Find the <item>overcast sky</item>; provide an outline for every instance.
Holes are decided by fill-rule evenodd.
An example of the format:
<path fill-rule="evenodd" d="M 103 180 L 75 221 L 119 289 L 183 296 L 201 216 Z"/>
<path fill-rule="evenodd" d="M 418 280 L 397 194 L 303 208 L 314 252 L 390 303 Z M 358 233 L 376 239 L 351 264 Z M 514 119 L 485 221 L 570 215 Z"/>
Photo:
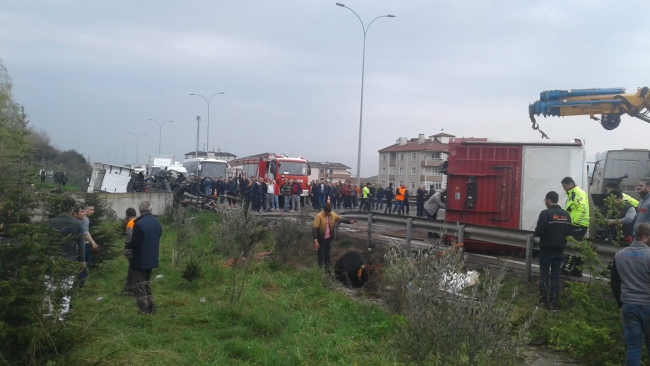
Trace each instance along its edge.
<path fill-rule="evenodd" d="M 331 1 L 301 0 L 263 1 L 45 1 L 3 0 L 0 9 L 0 56 L 14 81 L 14 100 L 24 105 L 33 126 L 46 131 L 59 149 L 74 149 L 99 161 L 104 151 L 120 146 L 116 141 L 134 141 L 125 147 L 127 164 L 135 160 L 135 138 L 128 133 L 140 134 L 139 161 L 144 164 L 148 154 L 158 153 L 159 127 L 148 119 L 173 120 L 162 129 L 162 153 L 172 153 L 181 161 L 183 153 L 196 149 L 196 116 L 201 116 L 201 150 L 206 142 L 207 104 L 193 92 L 207 97 L 222 91 L 211 102 L 209 146 L 241 156 L 263 152 L 284 153 L 313 160 L 345 163 L 356 171 L 363 36 L 361 25 L 353 13 Z M 601 87 L 626 87 L 629 93 L 650 84 L 650 32 L 647 26 L 650 10 L 648 1 L 409 1 L 357 0 L 344 2 L 367 23 L 379 15 L 394 14 L 396 18 L 382 18 L 373 23 L 367 35 L 361 176 L 377 175 L 378 150 L 394 143 L 399 136 L 416 137 L 420 132 L 429 135 L 442 131 L 461 137 L 486 137 L 519 140 L 540 138 L 531 128 L 526 107 L 544 90 Z M 539 118 L 541 128 L 553 139 L 585 139 L 590 158 L 595 152 L 620 148 L 648 148 L 649 124 L 625 115 L 619 129 L 607 131 L 587 117 Z M 122 149 L 117 149 L 117 161 L 122 163 Z"/>

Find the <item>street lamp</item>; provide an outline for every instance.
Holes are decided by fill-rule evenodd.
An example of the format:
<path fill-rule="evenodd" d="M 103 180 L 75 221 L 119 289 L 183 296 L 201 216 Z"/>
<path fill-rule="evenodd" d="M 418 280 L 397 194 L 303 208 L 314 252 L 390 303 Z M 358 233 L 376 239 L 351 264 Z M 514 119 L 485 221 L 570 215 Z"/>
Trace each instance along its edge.
<path fill-rule="evenodd" d="M 137 135 L 133 133 L 129 133 L 129 135 L 132 135 L 136 137 L 136 160 L 135 164 L 137 165 L 138 164 L 139 146 L 139 139 L 141 136 L 145 136 L 148 134 L 143 134 Z"/>
<path fill-rule="evenodd" d="M 396 15 L 384 15 L 377 17 L 370 22 L 366 28 L 363 22 L 359 16 L 355 11 L 341 3 L 336 3 L 336 5 L 347 9 L 351 11 L 356 15 L 360 22 L 362 26 L 363 34 L 363 42 L 362 65 L 361 94 L 360 111 L 359 136 L 358 148 L 357 171 L 357 184 L 359 187 L 361 183 L 360 178 L 361 145 L 362 137 L 362 130 L 363 108 L 364 77 L 365 67 L 365 56 L 366 38 L 367 32 L 372 23 L 376 20 L 383 17 L 394 18 Z"/>
<path fill-rule="evenodd" d="M 189 95 L 198 96 L 199 96 L 205 100 L 207 104 L 208 108 L 208 117 L 207 126 L 206 145 L 206 157 L 207 155 L 207 151 L 209 151 L 209 137 L 210 117 L 210 104 L 211 100 L 214 96 L 219 95 L 226 94 L 223 92 L 213 94 L 209 99 L 207 99 L 203 96 L 199 94 L 192 93 Z"/>
<path fill-rule="evenodd" d="M 171 123 L 174 121 L 165 121 L 161 123 L 154 119 L 150 119 L 148 120 L 156 122 L 159 126 L 159 154 L 158 152 L 159 156 L 161 152 L 161 136 L 162 126 L 166 123 Z"/>
<path fill-rule="evenodd" d="M 133 143 L 129 141 L 127 142 L 118 141 L 118 143 L 122 143 L 123 155 L 123 166 L 125 166 L 125 147 L 128 143 L 129 144 Z"/>

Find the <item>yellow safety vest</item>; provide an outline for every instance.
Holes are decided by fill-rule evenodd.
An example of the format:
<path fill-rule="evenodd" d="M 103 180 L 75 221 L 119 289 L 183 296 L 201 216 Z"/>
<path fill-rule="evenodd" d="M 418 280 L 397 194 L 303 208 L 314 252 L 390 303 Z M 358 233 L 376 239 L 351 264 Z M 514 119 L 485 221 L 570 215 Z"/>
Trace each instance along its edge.
<path fill-rule="evenodd" d="M 570 214 L 572 225 L 588 227 L 590 219 L 589 212 L 589 201 L 586 192 L 581 189 L 577 186 L 566 192 L 567 198 L 565 208 Z"/>

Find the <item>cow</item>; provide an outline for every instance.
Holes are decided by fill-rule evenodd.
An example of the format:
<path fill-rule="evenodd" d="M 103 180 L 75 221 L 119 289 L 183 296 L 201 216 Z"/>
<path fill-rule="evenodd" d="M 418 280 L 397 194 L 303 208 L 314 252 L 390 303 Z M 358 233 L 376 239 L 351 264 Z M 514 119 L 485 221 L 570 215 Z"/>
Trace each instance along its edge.
<path fill-rule="evenodd" d="M 334 268 L 334 273 L 337 279 L 343 283 L 349 288 L 353 287 L 358 288 L 362 287 L 369 279 L 372 271 L 372 267 L 370 263 L 367 263 L 360 253 L 353 251 L 348 251 L 341 256 L 337 261 Z"/>

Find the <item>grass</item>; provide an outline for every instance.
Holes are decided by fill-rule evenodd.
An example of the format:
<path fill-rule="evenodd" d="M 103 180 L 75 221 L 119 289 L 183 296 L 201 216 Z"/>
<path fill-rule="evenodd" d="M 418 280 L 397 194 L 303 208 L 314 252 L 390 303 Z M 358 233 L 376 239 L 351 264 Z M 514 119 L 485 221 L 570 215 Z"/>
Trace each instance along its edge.
<path fill-rule="evenodd" d="M 253 263 L 252 272 L 240 304 L 235 306 L 228 305 L 230 269 L 225 266 L 225 259 L 211 254 L 210 239 L 201 234 L 197 239 L 204 276 L 191 284 L 181 278 L 182 265 L 171 269 L 171 253 L 175 244 L 175 232 L 165 225 L 161 246 L 161 265 L 151 276 L 163 275 L 151 284 L 158 308 L 156 316 L 138 316 L 134 298 L 119 295 L 126 277 L 127 261 L 122 257 L 109 262 L 93 273 L 86 284 L 86 290 L 73 296 L 73 314 L 68 323 L 79 336 L 74 350 L 57 361 L 62 364 L 89 365 L 120 365 L 131 364 L 154 365 L 304 365 L 352 364 L 379 365 L 400 363 L 405 357 L 390 347 L 390 341 L 397 328 L 390 315 L 375 306 L 354 301 L 332 289 L 316 268 L 300 270 L 277 266 L 265 260 Z M 207 220 L 202 214 L 197 220 Z"/>

